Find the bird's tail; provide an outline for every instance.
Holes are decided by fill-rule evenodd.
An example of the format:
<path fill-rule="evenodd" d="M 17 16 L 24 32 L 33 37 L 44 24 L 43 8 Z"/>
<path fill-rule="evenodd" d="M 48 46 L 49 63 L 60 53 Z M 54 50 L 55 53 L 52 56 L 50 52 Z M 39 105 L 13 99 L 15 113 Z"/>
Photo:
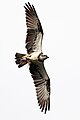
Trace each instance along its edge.
<path fill-rule="evenodd" d="M 16 62 L 15 60 L 16 64 L 18 64 L 18 66 L 19 68 L 23 66 L 28 63 L 27 59 L 23 57 L 26 55 L 25 54 L 17 53 L 15 55 Z"/>

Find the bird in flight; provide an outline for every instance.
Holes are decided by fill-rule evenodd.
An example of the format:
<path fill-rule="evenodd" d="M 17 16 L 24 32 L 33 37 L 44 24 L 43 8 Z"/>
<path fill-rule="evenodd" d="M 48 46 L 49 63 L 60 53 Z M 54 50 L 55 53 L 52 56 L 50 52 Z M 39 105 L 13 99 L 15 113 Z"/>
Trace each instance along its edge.
<path fill-rule="evenodd" d="M 16 53 L 15 56 L 16 61 L 15 61 L 19 68 L 27 64 L 28 62 L 29 66 L 29 70 L 34 81 L 35 86 L 36 88 L 36 92 L 38 103 L 42 112 L 46 113 L 47 110 L 50 110 L 50 79 L 48 75 L 44 66 L 44 60 L 45 60 L 50 57 L 47 57 L 49 56 L 43 54 L 42 49 L 42 44 L 43 34 L 43 30 L 39 19 L 35 9 L 33 5 L 31 5 L 28 1 L 27 5 L 26 2 L 24 7 L 25 9 L 26 20 L 27 32 L 26 39 L 25 43 L 26 43 L 27 54 Z"/>

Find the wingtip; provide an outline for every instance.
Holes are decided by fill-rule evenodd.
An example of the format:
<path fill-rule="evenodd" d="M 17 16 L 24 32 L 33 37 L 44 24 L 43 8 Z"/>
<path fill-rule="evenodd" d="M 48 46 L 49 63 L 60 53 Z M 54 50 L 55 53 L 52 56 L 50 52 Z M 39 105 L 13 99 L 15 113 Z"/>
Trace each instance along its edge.
<path fill-rule="evenodd" d="M 24 8 L 26 9 L 25 5 Z"/>
<path fill-rule="evenodd" d="M 41 110 L 41 113 L 42 111 L 45 115 L 47 112 L 48 111 L 50 111 L 50 100 L 45 102 L 42 104 L 41 104 L 38 99 L 38 104 Z"/>
<path fill-rule="evenodd" d="M 31 6 L 30 2 L 26 2 L 28 3 L 25 3 L 24 7 L 25 9 L 29 9 L 33 7 Z"/>
<path fill-rule="evenodd" d="M 28 2 L 28 5 L 30 5 L 30 2 Z"/>
<path fill-rule="evenodd" d="M 48 111 L 50 111 L 50 99 L 49 97 L 48 104 Z"/>
<path fill-rule="evenodd" d="M 27 9 L 26 7 L 27 5 L 25 2 L 24 8 Z"/>

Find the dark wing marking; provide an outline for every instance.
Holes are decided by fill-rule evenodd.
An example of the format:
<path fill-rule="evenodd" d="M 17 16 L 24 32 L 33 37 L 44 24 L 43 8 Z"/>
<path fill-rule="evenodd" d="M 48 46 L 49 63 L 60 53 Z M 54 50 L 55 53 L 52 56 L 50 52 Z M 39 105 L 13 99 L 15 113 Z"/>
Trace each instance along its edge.
<path fill-rule="evenodd" d="M 27 32 L 26 41 L 26 45 L 27 51 L 29 54 L 35 51 L 37 51 L 37 52 L 42 50 L 41 46 L 42 48 L 42 42 L 43 32 L 41 24 L 36 12 L 36 11 L 33 5 L 30 5 L 29 1 L 27 5 L 26 2 L 24 8 L 25 8 L 26 20 L 27 30 L 28 28 Z"/>
<path fill-rule="evenodd" d="M 31 63 L 30 66 L 29 70 L 30 70 L 33 80 L 34 78 L 34 82 L 36 89 L 37 97 L 38 101 L 41 111 L 43 111 L 44 110 L 46 114 L 47 109 L 50 110 L 50 80 L 45 69 L 44 65 L 45 64 L 39 61 L 34 62 L 36 63 Z"/>

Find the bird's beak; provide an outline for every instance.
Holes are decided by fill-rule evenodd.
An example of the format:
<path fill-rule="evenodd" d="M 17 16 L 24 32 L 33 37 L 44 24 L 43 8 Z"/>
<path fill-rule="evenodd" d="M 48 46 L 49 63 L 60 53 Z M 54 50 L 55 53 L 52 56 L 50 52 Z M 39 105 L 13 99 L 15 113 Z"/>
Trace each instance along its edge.
<path fill-rule="evenodd" d="M 48 55 L 47 58 L 49 58 Z"/>

